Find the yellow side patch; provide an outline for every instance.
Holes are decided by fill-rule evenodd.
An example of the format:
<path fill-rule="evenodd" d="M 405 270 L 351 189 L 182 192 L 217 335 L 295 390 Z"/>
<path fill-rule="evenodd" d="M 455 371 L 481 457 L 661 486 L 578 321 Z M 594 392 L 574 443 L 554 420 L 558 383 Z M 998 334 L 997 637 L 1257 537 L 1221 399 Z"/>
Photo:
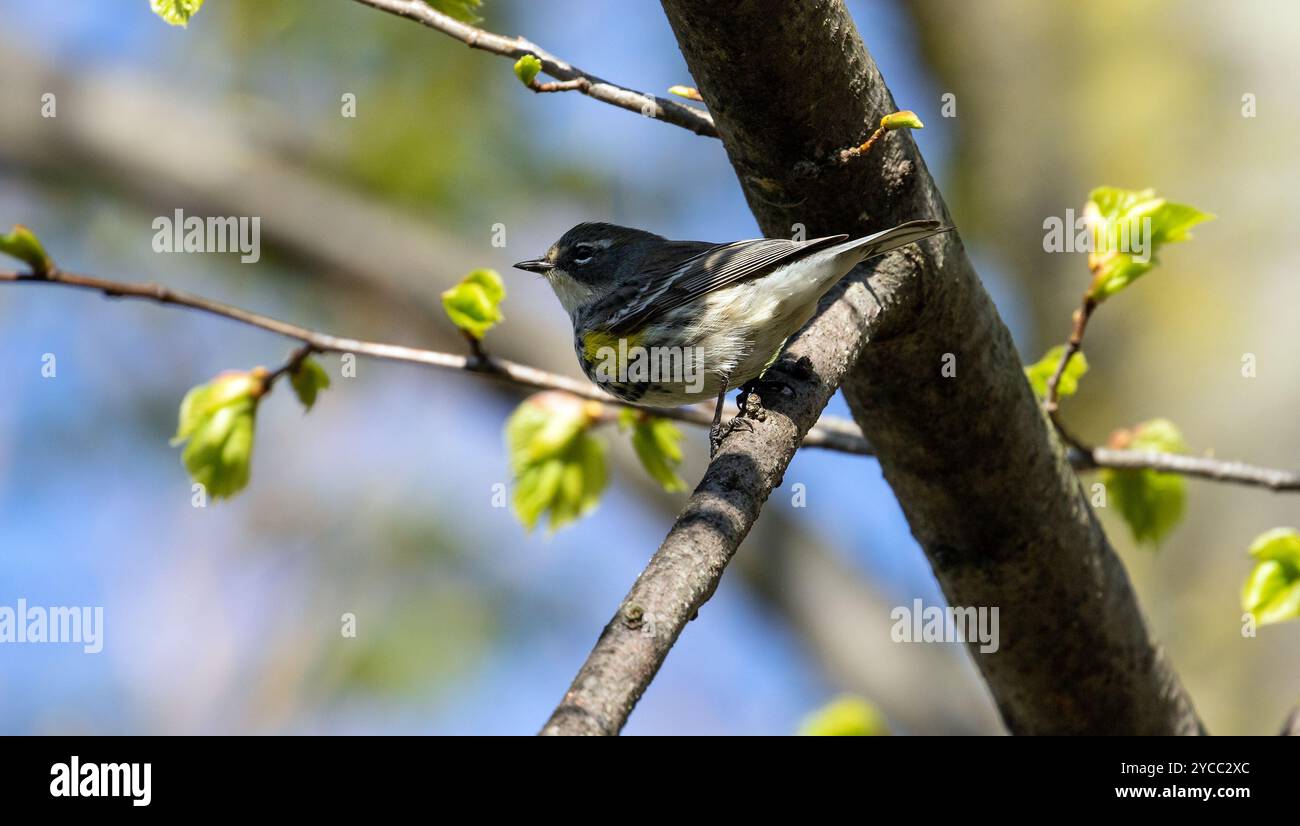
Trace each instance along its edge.
<path fill-rule="evenodd" d="M 595 330 L 586 334 L 583 339 L 583 353 L 585 361 L 592 363 L 602 359 L 600 351 L 605 348 L 610 348 L 618 362 L 623 361 L 628 351 L 635 347 L 640 347 L 644 338 L 644 333 L 640 332 L 626 336 L 618 336 L 603 330 Z M 619 363 L 619 369 L 626 369 L 626 365 Z M 624 345 L 620 347 L 620 341 L 626 341 Z"/>

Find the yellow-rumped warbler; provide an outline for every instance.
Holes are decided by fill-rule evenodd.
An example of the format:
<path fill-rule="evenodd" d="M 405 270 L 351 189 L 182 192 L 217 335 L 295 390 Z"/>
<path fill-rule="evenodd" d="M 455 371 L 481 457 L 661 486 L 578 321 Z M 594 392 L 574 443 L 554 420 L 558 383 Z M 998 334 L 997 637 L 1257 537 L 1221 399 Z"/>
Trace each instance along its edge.
<path fill-rule="evenodd" d="M 851 242 L 845 234 L 798 242 L 784 239 L 760 239 L 721 244 L 670 240 L 645 231 L 603 223 L 583 223 L 566 232 L 541 259 L 520 262 L 514 267 L 544 275 L 572 320 L 577 356 L 586 375 L 621 400 L 648 406 L 679 406 L 717 397 L 714 440 L 726 392 L 758 379 L 785 341 L 811 319 L 822 296 L 858 263 L 947 230 L 937 221 L 919 219 Z"/>

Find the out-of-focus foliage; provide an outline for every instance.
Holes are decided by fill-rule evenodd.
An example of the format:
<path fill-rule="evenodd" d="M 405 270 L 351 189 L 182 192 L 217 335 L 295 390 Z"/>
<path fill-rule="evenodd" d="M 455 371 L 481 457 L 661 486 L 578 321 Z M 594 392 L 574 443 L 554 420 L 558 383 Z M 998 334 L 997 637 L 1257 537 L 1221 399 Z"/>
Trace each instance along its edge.
<path fill-rule="evenodd" d="M 469 273 L 455 286 L 443 292 L 441 296 L 444 309 L 449 317 L 457 327 L 477 339 L 481 339 L 488 330 L 503 319 L 499 306 L 506 296 L 506 291 L 500 275 L 492 269 L 478 269 Z"/>
<path fill-rule="evenodd" d="M 844 696 L 834 700 L 811 714 L 801 723 L 799 734 L 806 736 L 882 736 L 890 733 L 883 717 L 873 705 L 860 697 L 852 696 Z"/>
<path fill-rule="evenodd" d="M 329 376 L 316 360 L 306 357 L 289 375 L 292 388 L 300 401 L 308 411 L 313 407 L 320 390 L 327 389 L 330 385 Z"/>
<path fill-rule="evenodd" d="M 188 442 L 182 454 L 182 460 L 192 479 L 202 485 L 213 499 L 229 498 L 244 488 L 249 480 L 258 401 L 265 391 L 266 370 L 259 368 L 252 371 L 223 373 L 209 383 L 195 387 L 187 393 L 180 406 L 178 428 L 172 444 L 177 445 Z"/>
<path fill-rule="evenodd" d="M 1182 476 L 1147 469 L 1137 470 L 1106 469 L 1102 474 L 1102 480 L 1129 527 L 1136 542 L 1154 547 L 1159 545 L 1182 519 L 1186 504 L 1186 483 Z M 1130 430 L 1119 431 L 1112 435 L 1109 445 L 1114 448 L 1165 453 L 1184 453 L 1186 445 L 1178 428 L 1167 419 L 1156 419 L 1141 424 Z"/>
<path fill-rule="evenodd" d="M 315 139 L 293 146 L 293 162 L 309 166 L 336 183 L 365 191 L 456 231 L 481 233 L 484 227 L 511 217 L 501 206 L 516 201 L 521 190 L 545 189 L 556 202 L 575 197 L 600 204 L 610 182 L 585 166 L 529 150 L 530 131 L 519 127 L 517 82 L 503 73 L 500 58 L 464 47 L 420 25 L 349 2 L 339 14 L 320 14 L 317 3 L 304 0 L 232 0 L 205 10 L 205 26 L 221 22 L 226 38 L 223 57 L 244 97 L 234 100 L 262 130 L 292 117 Z M 489 15 L 482 25 L 494 31 L 514 31 L 516 6 L 497 4 L 480 9 Z M 356 117 L 342 117 L 340 94 L 354 94 Z M 267 93 L 275 94 L 276 109 L 268 109 Z M 339 26 L 340 14 L 346 17 L 349 25 Z"/>
<path fill-rule="evenodd" d="M 1024 368 L 1026 376 L 1036 396 L 1041 399 L 1045 398 L 1047 393 L 1047 384 L 1057 368 L 1064 350 L 1063 344 L 1052 348 L 1037 362 Z M 1077 391 L 1079 381 L 1089 368 L 1084 352 L 1077 352 L 1067 365 L 1057 385 L 1058 397 L 1062 398 L 1072 395 Z"/>
<path fill-rule="evenodd" d="M 150 0 L 152 10 L 170 25 L 186 27 L 190 18 L 199 11 L 203 4 L 204 0 Z"/>
<path fill-rule="evenodd" d="M 37 237 L 26 227 L 20 224 L 14 226 L 9 233 L 0 235 L 0 253 L 16 258 L 28 264 L 34 273 L 40 275 L 46 273 L 52 265 L 50 259 Z"/>
<path fill-rule="evenodd" d="M 1300 534 L 1294 528 L 1276 528 L 1259 535 L 1250 546 L 1249 553 L 1258 561 L 1242 588 L 1242 607 L 1245 612 L 1252 614 L 1260 626 L 1300 617 Z"/>
<path fill-rule="evenodd" d="M 519 406 L 506 423 L 506 441 L 513 481 L 513 504 L 516 515 L 527 529 L 532 530 L 544 514 L 549 514 L 549 529 L 553 531 L 595 509 L 607 481 L 604 444 L 589 431 L 599 419 L 600 405 L 558 392 L 543 392 L 532 396 Z"/>
<path fill-rule="evenodd" d="M 682 461 L 681 432 L 671 421 L 639 410 L 625 409 L 619 415 L 620 430 L 630 430 L 633 448 L 642 465 L 653 479 L 669 492 L 678 492 L 686 489 L 686 484 L 677 471 Z"/>

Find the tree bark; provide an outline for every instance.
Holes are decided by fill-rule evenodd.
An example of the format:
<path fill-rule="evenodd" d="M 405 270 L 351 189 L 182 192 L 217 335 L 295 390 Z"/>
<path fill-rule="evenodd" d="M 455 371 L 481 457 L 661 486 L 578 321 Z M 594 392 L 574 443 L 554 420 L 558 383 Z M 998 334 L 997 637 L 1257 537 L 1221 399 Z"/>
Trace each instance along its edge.
<path fill-rule="evenodd" d="M 856 418 L 872 446 L 951 605 L 998 607 L 1002 643 L 996 653 L 971 652 L 1013 733 L 1195 734 L 1203 731 L 1189 700 L 1147 628 L 1126 573 L 1098 524 L 1064 453 L 1032 396 L 1008 332 L 979 281 L 956 233 L 877 262 L 870 292 L 858 273 L 827 298 L 836 304 L 813 321 L 798 340 L 818 340 L 856 356 L 843 388 Z M 950 218 L 914 142 L 906 132 L 891 133 L 867 155 L 841 165 L 833 160 L 838 149 L 861 143 L 883 116 L 897 108 L 842 2 L 830 0 L 783 5 L 779 16 L 768 2 L 700 3 L 690 0 L 662 0 L 665 11 L 759 225 L 769 236 L 788 236 L 801 223 L 810 236 L 843 232 L 862 235 L 914 218 Z M 814 384 L 834 377 L 814 372 L 802 380 Z M 878 318 L 867 347 L 865 318 Z M 762 481 L 742 478 L 732 484 L 749 489 Z"/>

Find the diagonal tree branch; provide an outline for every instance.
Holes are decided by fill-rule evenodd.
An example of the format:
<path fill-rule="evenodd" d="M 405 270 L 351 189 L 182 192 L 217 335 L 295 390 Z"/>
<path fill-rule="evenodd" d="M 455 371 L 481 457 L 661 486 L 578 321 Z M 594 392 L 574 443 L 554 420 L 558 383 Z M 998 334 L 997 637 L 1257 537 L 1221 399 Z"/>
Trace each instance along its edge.
<path fill-rule="evenodd" d="M 880 326 L 881 305 L 857 308 L 841 302 L 826 309 L 821 322 L 804 329 L 770 367 L 758 391 L 765 407 L 761 418 L 728 436 L 654 557 L 632 587 L 541 733 L 545 735 L 617 735 L 685 626 L 713 594 L 727 564 L 752 527 L 772 489 L 779 485 L 804 433 L 813 425 L 866 338 L 849 348 L 838 332 L 847 327 L 869 332 Z"/>
<path fill-rule="evenodd" d="M 1003 641 L 997 653 L 973 654 L 1007 725 L 1014 733 L 1202 733 L 1202 726 L 1175 673 L 1151 638 L 1126 574 L 1091 511 L 1064 453 L 1032 396 L 1008 332 L 979 282 L 955 232 L 876 262 L 869 290 L 858 273 L 831 295 L 836 300 L 797 336 L 773 368 L 785 391 L 762 394 L 766 418 L 727 440 L 677 522 L 598 641 L 543 733 L 616 733 L 686 624 L 716 587 L 725 566 L 835 385 L 846 378 L 846 396 L 951 604 L 999 608 Z M 826 164 L 825 159 L 896 107 L 841 0 L 812 0 L 785 8 L 780 27 L 772 25 L 769 4 L 748 0 L 722 5 L 661 0 L 755 215 L 766 235 L 786 235 L 796 222 L 812 233 L 865 233 L 910 219 L 937 218 L 953 223 L 913 141 L 907 135 L 853 164 Z M 945 362 L 958 365 L 951 378 L 940 372 Z M 735 70 L 761 64 L 763 73 Z"/>
<path fill-rule="evenodd" d="M 577 91 L 599 101 L 681 127 L 702 136 L 717 137 L 712 117 L 707 111 L 617 85 L 577 68 L 521 37 L 508 37 L 492 33 L 455 19 L 434 9 L 422 0 L 354 0 L 364 5 L 415 21 L 458 40 L 473 48 L 516 60 L 531 53 L 541 61 L 543 72 L 561 82 L 557 84 L 533 84 L 529 87 L 538 92 Z"/>

